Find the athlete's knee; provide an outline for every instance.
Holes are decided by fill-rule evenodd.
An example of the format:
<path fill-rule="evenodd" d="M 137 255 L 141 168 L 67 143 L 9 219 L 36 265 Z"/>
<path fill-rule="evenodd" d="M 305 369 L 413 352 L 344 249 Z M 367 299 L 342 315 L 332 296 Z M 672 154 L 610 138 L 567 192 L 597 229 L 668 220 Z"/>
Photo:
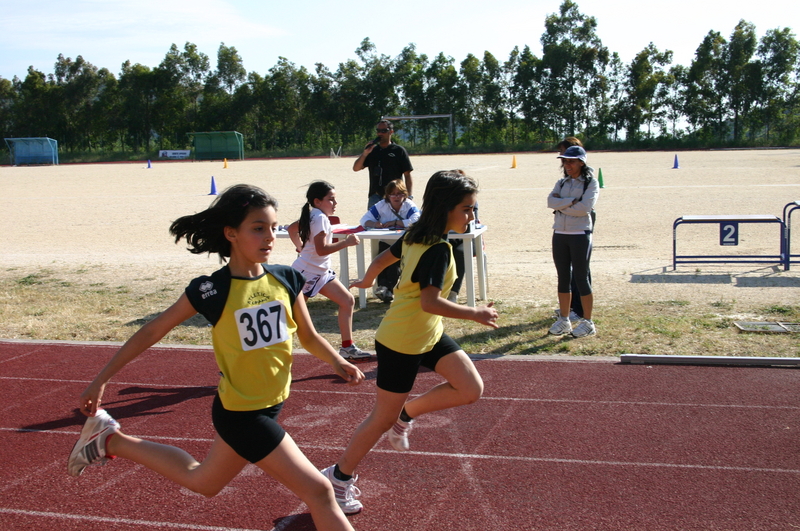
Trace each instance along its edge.
<path fill-rule="evenodd" d="M 203 484 L 204 485 L 195 485 L 187 487 L 194 492 L 203 496 L 207 498 L 212 498 L 221 492 L 224 487 L 224 485 L 219 486 Z"/>
<path fill-rule="evenodd" d="M 303 500 L 310 507 L 323 505 L 336 504 L 333 487 L 327 479 L 324 481 L 317 481 L 307 488 L 305 492 L 301 495 Z"/>
<path fill-rule="evenodd" d="M 478 376 L 476 379 L 459 389 L 464 405 L 471 404 L 477 401 L 481 398 L 484 388 L 482 379 Z"/>

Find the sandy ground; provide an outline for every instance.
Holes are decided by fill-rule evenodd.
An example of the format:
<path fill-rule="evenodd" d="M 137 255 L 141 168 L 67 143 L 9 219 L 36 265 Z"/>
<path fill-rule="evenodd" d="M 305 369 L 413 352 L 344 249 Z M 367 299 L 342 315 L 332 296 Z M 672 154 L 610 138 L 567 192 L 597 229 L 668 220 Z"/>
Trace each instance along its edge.
<path fill-rule="evenodd" d="M 340 202 L 337 213 L 344 223 L 357 224 L 366 207 L 367 173 L 351 171 L 353 158 L 231 161 L 225 169 L 222 162 L 164 162 L 116 164 L 69 165 L 34 167 L 0 167 L 2 248 L 0 267 L 18 272 L 43 266 L 73 270 L 101 265 L 94 274 L 113 277 L 116 286 L 144 275 L 171 278 L 182 286 L 192 277 L 216 269 L 217 259 L 193 255 L 171 240 L 167 229 L 174 218 L 206 208 L 215 197 L 210 196 L 212 176 L 219 192 L 231 184 L 250 183 L 261 186 L 279 199 L 279 223 L 288 223 L 298 217 L 308 182 L 322 178 L 335 184 Z M 602 171 L 604 184 L 599 197 L 592 267 L 597 308 L 628 300 L 695 300 L 752 302 L 758 305 L 796 304 L 800 293 L 800 263 L 787 272 L 769 265 L 684 265 L 672 272 L 672 223 L 679 216 L 699 214 L 781 214 L 785 204 L 800 199 L 800 149 L 678 152 L 680 169 L 673 169 L 675 152 L 589 153 L 589 165 Z M 490 228 L 485 235 L 490 299 L 527 304 L 555 306 L 555 274 L 550 252 L 552 214 L 546 207 L 546 198 L 559 176 L 556 154 L 413 156 L 415 194 L 420 201 L 428 177 L 439 169 L 461 168 L 480 181 L 480 218 Z M 740 225 L 740 246 L 720 248 L 718 225 L 683 225 L 678 232 L 679 254 L 778 254 L 780 234 L 777 225 Z M 289 241 L 281 240 L 271 262 L 290 264 L 295 256 Z M 355 278 L 355 251 L 351 249 L 351 278 Z M 797 226 L 795 252 L 800 252 L 800 230 Z"/>

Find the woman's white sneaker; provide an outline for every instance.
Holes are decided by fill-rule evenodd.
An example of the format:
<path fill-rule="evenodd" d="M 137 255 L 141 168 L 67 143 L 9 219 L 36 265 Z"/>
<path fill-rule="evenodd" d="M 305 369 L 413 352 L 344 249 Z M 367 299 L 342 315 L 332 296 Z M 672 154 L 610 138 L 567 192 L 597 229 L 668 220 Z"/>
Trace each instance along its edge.
<path fill-rule="evenodd" d="M 592 320 L 582 320 L 572 331 L 572 336 L 578 338 L 596 334 L 596 328 Z"/>
<path fill-rule="evenodd" d="M 572 330 L 571 324 L 568 318 L 559 317 L 549 330 L 550 334 L 559 336 L 569 334 Z"/>

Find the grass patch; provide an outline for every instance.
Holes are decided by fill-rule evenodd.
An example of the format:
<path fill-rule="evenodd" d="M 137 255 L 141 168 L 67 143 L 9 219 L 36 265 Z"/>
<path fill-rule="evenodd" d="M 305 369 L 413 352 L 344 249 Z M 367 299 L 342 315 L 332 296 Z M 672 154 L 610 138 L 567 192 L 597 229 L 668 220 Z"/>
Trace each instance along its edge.
<path fill-rule="evenodd" d="M 761 320 L 800 321 L 800 306 L 749 307 L 734 300 L 712 302 L 677 300 L 632 301 L 596 307 L 594 316 L 599 335 L 578 339 L 548 335 L 555 305 L 545 307 L 523 306 L 499 300 L 494 303 L 500 314 L 499 329 L 491 329 L 470 321 L 444 319 L 445 330 L 470 354 L 503 355 L 616 356 L 625 353 L 676 355 L 800 356 L 800 345 L 795 334 L 750 334 L 737 332 L 730 315 L 754 315 Z M 0 337 L 17 339 L 103 341 L 125 341 L 140 327 L 176 301 L 183 291 L 182 284 L 165 284 L 164 278 L 155 278 L 150 274 L 124 282 L 103 282 L 98 273 L 114 274 L 110 265 L 107 271 L 83 267 L 70 271 L 59 270 L 58 275 L 44 268 L 35 271 L 11 269 L 0 272 Z M 388 306 L 370 298 L 366 309 L 357 309 L 354 316 L 354 339 L 361 348 L 373 349 L 375 332 Z M 340 344 L 336 305 L 323 297 L 316 297 L 307 303 L 316 328 L 334 347 Z M 196 316 L 177 327 L 164 339 L 164 343 L 191 345 L 210 345 L 210 329 L 204 317 Z"/>

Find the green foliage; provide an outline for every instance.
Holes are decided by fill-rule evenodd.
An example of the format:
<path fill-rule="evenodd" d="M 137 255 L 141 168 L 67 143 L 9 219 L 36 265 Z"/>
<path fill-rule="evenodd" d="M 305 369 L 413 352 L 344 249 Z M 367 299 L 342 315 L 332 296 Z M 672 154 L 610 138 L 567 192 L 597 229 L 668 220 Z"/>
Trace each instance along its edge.
<path fill-rule="evenodd" d="M 247 156 L 327 154 L 331 148 L 356 153 L 372 135 L 371 127 L 381 116 L 453 114 L 456 138 L 452 138 L 448 120 L 416 120 L 397 123 L 398 140 L 416 152 L 529 150 L 548 149 L 564 136 L 580 135 L 589 148 L 665 149 L 744 146 L 796 145 L 800 140 L 800 45 L 790 28 L 769 29 L 759 40 L 754 26 L 742 19 L 727 38 L 712 30 L 700 42 L 690 65 L 672 65 L 672 52 L 649 43 L 628 65 L 601 43 L 596 18 L 582 13 L 573 0 L 563 0 L 557 11 L 545 17 L 539 58 L 528 45 L 513 48 L 504 62 L 487 51 L 457 61 L 441 53 L 426 56 L 411 43 L 394 58 L 380 53 L 367 37 L 354 52 L 356 57 L 339 63 L 335 71 L 319 63 L 313 73 L 283 57 L 266 73 L 246 72 L 237 48 L 220 43 L 213 70 L 209 57 L 188 41 L 181 51 L 174 43 L 157 67 L 125 61 L 118 77 L 83 60 L 58 56 L 52 75 L 30 68 L 25 79 L 0 80 L 0 132 L 5 137 L 48 136 L 58 139 L 63 161 L 151 159 L 159 149 L 190 149 L 192 131 L 236 130 L 244 134 Z"/>

